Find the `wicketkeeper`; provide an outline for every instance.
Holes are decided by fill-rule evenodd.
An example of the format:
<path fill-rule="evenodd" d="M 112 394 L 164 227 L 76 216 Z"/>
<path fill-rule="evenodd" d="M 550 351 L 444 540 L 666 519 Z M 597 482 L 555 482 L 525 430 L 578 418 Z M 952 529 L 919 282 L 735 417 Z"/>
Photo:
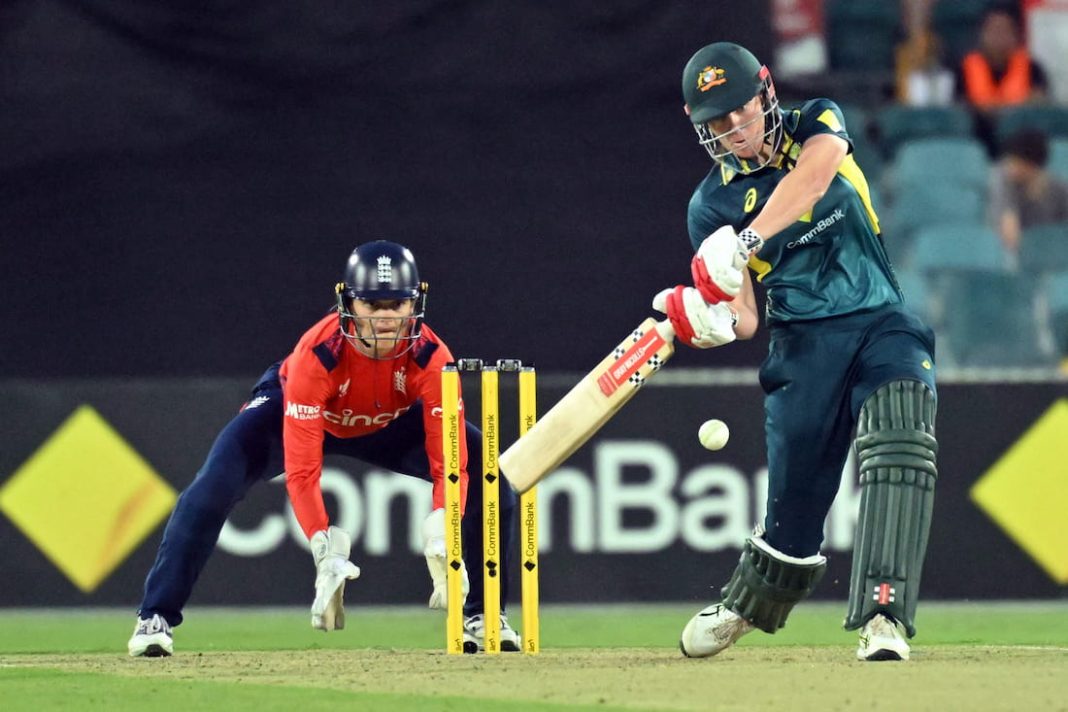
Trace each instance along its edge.
<path fill-rule="evenodd" d="M 353 250 L 336 291 L 336 308 L 308 330 L 287 358 L 269 368 L 253 388 L 248 402 L 218 436 L 196 478 L 182 493 L 167 524 L 154 566 L 149 572 L 135 630 L 127 645 L 131 656 L 167 656 L 173 653 L 172 628 L 183 621 L 182 611 L 232 509 L 255 483 L 285 471 L 287 492 L 295 514 L 310 543 L 316 572 L 311 625 L 326 632 L 344 627 L 343 595 L 346 582 L 358 578 L 360 569 L 350 561 L 351 534 L 329 523 L 319 483 L 324 454 L 346 455 L 377 467 L 431 481 L 433 508 L 423 524 L 424 553 L 432 582 L 429 608 L 447 609 L 440 372 L 453 358 L 444 342 L 423 322 L 427 289 L 409 249 L 389 241 L 374 241 Z M 466 440 L 461 439 L 461 500 L 476 502 L 463 517 L 462 538 L 469 560 L 481 562 L 481 432 L 467 421 Z M 464 570 L 465 640 L 482 644 L 482 576 L 468 577 Z M 510 488 L 502 488 L 500 504 L 502 571 L 508 572 L 514 529 L 516 496 Z M 520 638 L 501 614 L 500 650 L 519 651 Z M 501 612 L 506 608 L 508 575 L 501 580 Z"/>

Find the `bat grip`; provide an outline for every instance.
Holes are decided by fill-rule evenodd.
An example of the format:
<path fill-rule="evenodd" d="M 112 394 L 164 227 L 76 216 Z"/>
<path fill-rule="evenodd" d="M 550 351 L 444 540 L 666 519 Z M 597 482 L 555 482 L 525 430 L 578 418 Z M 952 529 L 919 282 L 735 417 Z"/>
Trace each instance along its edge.
<path fill-rule="evenodd" d="M 669 343 L 673 341 L 676 335 L 675 331 L 669 319 L 664 319 L 656 323 L 656 329 L 663 339 Z"/>

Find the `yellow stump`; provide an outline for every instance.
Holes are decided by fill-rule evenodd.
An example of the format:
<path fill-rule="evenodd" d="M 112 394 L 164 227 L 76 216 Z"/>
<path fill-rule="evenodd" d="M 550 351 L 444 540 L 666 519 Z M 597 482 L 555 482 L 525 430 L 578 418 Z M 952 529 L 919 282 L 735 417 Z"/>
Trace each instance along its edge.
<path fill-rule="evenodd" d="M 442 395 L 443 443 L 445 508 L 445 531 L 448 597 L 447 605 L 446 649 L 449 654 L 463 654 L 463 619 L 462 566 L 460 464 L 460 438 L 465 436 L 465 428 L 459 409 L 460 388 L 459 375 L 454 365 L 447 365 L 441 373 Z"/>
<path fill-rule="evenodd" d="M 533 487 L 520 496 L 520 518 L 522 617 L 523 653 L 536 654 L 540 651 L 539 617 L 539 589 L 537 511 L 537 488 Z M 536 375 L 533 367 L 522 367 L 519 376 L 519 394 L 520 436 L 524 435 L 536 422 Z"/>
<path fill-rule="evenodd" d="M 485 366 L 481 373 L 483 452 L 482 512 L 483 516 L 483 558 L 482 567 L 484 587 L 484 653 L 500 654 L 500 579 L 501 575 L 499 507 L 500 475 L 498 467 L 499 433 L 499 374 L 495 367 Z"/>

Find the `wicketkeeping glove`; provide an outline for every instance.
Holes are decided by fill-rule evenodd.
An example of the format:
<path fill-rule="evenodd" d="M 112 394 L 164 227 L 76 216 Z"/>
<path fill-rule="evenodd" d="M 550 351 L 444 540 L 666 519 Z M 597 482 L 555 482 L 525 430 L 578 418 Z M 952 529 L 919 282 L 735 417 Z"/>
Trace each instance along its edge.
<path fill-rule="evenodd" d="M 422 529 L 424 541 L 424 554 L 433 585 L 433 591 L 430 597 L 428 605 L 431 609 L 446 609 L 448 596 L 447 573 L 447 552 L 444 531 L 444 509 L 434 509 L 424 521 Z M 470 585 L 466 567 L 461 560 L 462 591 L 464 600 L 460 603 L 465 604 Z"/>
<path fill-rule="evenodd" d="M 351 541 L 349 534 L 339 527 L 330 526 L 328 530 L 316 532 L 309 541 L 317 571 L 315 583 L 316 596 L 311 608 L 312 627 L 323 631 L 339 630 L 344 627 L 343 595 L 346 580 L 352 580 L 359 577 L 360 569 L 349 560 Z"/>
<path fill-rule="evenodd" d="M 728 225 L 720 228 L 705 238 L 691 262 L 691 271 L 695 286 L 707 303 L 714 304 L 723 301 L 731 301 L 741 290 L 746 265 L 752 248 L 737 235 L 733 227 Z"/>
<path fill-rule="evenodd" d="M 735 313 L 724 303 L 708 304 L 702 297 L 696 288 L 680 285 L 672 289 L 665 289 L 655 296 L 652 303 L 653 308 L 667 315 L 680 341 L 690 346 L 705 349 L 723 345 L 734 341 L 736 337 L 734 329 L 736 322 Z"/>

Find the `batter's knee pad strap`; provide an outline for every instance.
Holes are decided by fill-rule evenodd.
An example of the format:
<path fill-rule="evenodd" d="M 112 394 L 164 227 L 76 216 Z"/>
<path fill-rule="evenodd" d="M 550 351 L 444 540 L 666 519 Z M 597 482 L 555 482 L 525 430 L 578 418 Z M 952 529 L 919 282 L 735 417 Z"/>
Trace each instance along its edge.
<path fill-rule="evenodd" d="M 773 633 L 783 627 L 792 608 L 811 593 L 826 569 L 826 558 L 820 555 L 801 558 L 786 556 L 769 545 L 761 538 L 754 536 L 745 542 L 741 558 L 730 580 L 721 591 L 723 605 L 766 632 Z"/>
<path fill-rule="evenodd" d="M 934 434 L 935 396 L 925 384 L 918 381 L 895 381 L 880 388 L 867 400 L 861 410 L 857 431 L 856 445 L 860 474 L 861 500 L 855 539 L 848 614 L 844 624 L 846 629 L 857 629 L 877 613 L 889 615 L 902 624 L 910 638 L 915 634 L 914 620 L 921 572 L 928 541 L 937 471 L 936 465 L 937 443 Z"/>

